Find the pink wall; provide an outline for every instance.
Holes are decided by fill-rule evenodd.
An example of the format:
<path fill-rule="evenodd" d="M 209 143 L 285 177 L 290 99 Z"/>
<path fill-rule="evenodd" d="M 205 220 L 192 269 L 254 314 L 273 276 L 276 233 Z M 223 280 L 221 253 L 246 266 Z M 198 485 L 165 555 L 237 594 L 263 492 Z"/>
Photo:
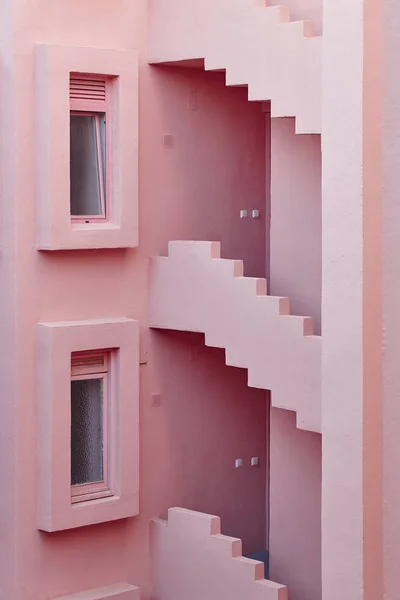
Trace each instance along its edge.
<path fill-rule="evenodd" d="M 7 598 L 15 598 L 15 522 L 15 493 L 16 429 L 15 425 L 16 407 L 15 380 L 16 375 L 15 350 L 15 311 L 16 305 L 15 282 L 15 216 L 13 203 L 9 200 L 14 197 L 16 182 L 14 177 L 15 169 L 15 157 L 12 152 L 15 123 L 15 113 L 13 109 L 15 102 L 15 81 L 13 71 L 12 43 L 13 17 L 13 1 L 0 2 L 0 72 L 3 83 L 0 87 L 0 235 L 1 242 L 0 267 L 0 336 L 2 347 L 0 366 L 0 387 L 2 391 L 0 407 L 0 478 L 4 485 L 0 500 L 0 596 Z"/>
<path fill-rule="evenodd" d="M 312 135 L 304 136 L 294 135 L 294 119 L 273 119 L 271 123 L 271 191 L 270 266 L 270 290 L 272 294 L 289 296 L 292 313 L 312 316 L 315 321 L 315 331 L 319 334 L 321 325 L 321 157 L 320 136 Z M 321 440 L 320 436 L 295 429 L 294 414 L 272 408 L 271 421 L 270 498 L 270 549 L 271 575 L 274 580 L 287 583 L 295 600 L 319 600 L 321 593 L 320 556 L 321 537 Z"/>
<path fill-rule="evenodd" d="M 350 4 L 344 0 L 324 0 L 324 71 L 323 142 L 324 156 L 322 176 L 323 221 L 323 313 L 322 402 L 323 421 L 322 548 L 322 572 L 324 600 L 337 599 L 337 582 L 341 581 L 341 597 L 345 600 L 367 600 L 391 596 L 384 593 L 382 559 L 382 512 L 387 500 L 382 494 L 382 443 L 382 401 L 382 349 L 388 331 L 382 324 L 382 233 L 391 237 L 389 222 L 393 222 L 396 212 L 391 214 L 387 223 L 382 224 L 382 192 L 388 193 L 390 180 L 382 181 L 382 50 L 384 42 L 381 13 L 384 4 L 358 0 Z M 342 27 L 344 12 L 346 16 L 346 27 Z"/>
<path fill-rule="evenodd" d="M 233 470 L 232 461 L 240 450 L 265 456 L 265 393 L 247 389 L 243 373 L 223 367 L 221 351 L 188 349 L 188 338 L 146 331 L 148 255 L 165 252 L 169 238 L 221 239 L 224 256 L 245 259 L 247 275 L 265 274 L 268 240 L 265 214 L 260 220 L 239 220 L 239 209 L 265 208 L 265 118 L 258 105 L 247 102 L 245 89 L 225 89 L 222 75 L 148 67 L 146 60 L 147 4 L 144 0 L 99 0 L 95 6 L 76 0 L 2 0 L 0 7 L 0 135 L 1 189 L 0 326 L 2 347 L 0 425 L 1 476 L 5 484 L 0 503 L 1 552 L 0 576 L 2 596 L 15 600 L 40 600 L 130 579 L 142 587 L 142 600 L 150 600 L 148 552 L 150 518 L 164 514 L 169 505 L 179 503 L 222 514 L 227 532 L 242 535 L 250 552 L 263 543 L 265 526 L 265 469 Z M 399 536 L 397 466 L 398 282 L 393 260 L 398 254 L 398 132 L 397 5 L 388 0 L 388 94 L 385 126 L 384 219 L 384 279 L 382 273 L 380 94 L 381 24 L 376 1 L 324 0 L 323 221 L 323 459 L 322 572 L 324 600 L 337 600 L 339 580 L 341 600 L 375 600 L 385 594 L 394 598 L 398 591 Z M 37 472 L 36 323 L 41 320 L 120 317 L 140 318 L 142 326 L 142 356 L 148 360 L 141 368 L 142 509 L 139 518 L 54 534 L 37 531 Z M 35 249 L 35 159 L 33 43 L 37 42 L 138 50 L 141 70 L 140 89 L 140 248 L 132 250 L 84 251 L 39 254 Z M 271 288 L 291 296 L 294 309 L 319 317 L 320 261 L 319 147 L 317 137 L 294 137 L 290 121 L 280 120 L 272 124 Z M 271 426 L 271 573 L 291 586 L 294 600 L 319 600 L 320 437 L 294 430 L 292 414 L 274 410 Z M 317 0 L 287 0 L 294 19 L 307 17 L 321 30 L 321 3 Z M 385 355 L 381 366 L 382 330 L 381 281 L 384 292 Z M 172 147 L 163 146 L 163 135 L 172 135 Z M 382 511 L 385 543 L 382 566 Z M 382 441 L 382 388 L 384 437 Z"/>
<path fill-rule="evenodd" d="M 321 572 L 320 568 L 321 552 L 321 436 L 316 433 L 302 431 L 296 428 L 294 412 L 271 408 L 270 440 L 270 576 L 274 581 L 283 582 L 288 587 L 290 600 L 321 600 Z"/>
<path fill-rule="evenodd" d="M 252 552 L 265 548 L 266 443 L 265 437 L 267 404 L 266 391 L 247 388 L 246 371 L 238 369 L 226 367 L 222 350 L 205 347 L 202 335 L 155 331 L 150 335 L 154 362 L 142 367 L 143 372 L 154 377 L 143 382 L 141 415 L 143 431 L 142 456 L 142 495 L 146 494 L 149 514 L 158 514 L 165 519 L 167 507 L 178 506 L 220 515 L 223 520 L 223 533 L 243 538 L 245 552 Z M 260 467 L 250 467 L 251 456 L 260 457 Z M 243 458 L 243 468 L 235 469 L 235 458 Z M 157 452 L 151 451 L 157 438 Z"/>
<path fill-rule="evenodd" d="M 321 324 L 321 149 L 320 136 L 313 135 L 301 136 L 294 134 L 294 119 L 271 119 L 271 219 L 270 242 L 270 290 L 272 294 L 289 296 L 291 309 L 294 314 L 309 315 L 315 319 L 315 332 L 320 334 Z M 272 409 L 271 420 L 270 499 L 270 546 L 271 575 L 274 580 L 287 583 L 295 600 L 319 600 L 321 593 L 320 556 L 321 540 L 321 436 L 296 429 L 293 413 Z"/>
<path fill-rule="evenodd" d="M 248 103 L 246 88 L 226 88 L 223 74 L 183 68 L 153 67 L 149 70 L 149 78 L 142 78 L 141 93 L 148 100 L 141 116 L 141 155 L 157 163 L 157 178 L 146 176 L 149 166 L 142 162 L 141 194 L 146 200 L 141 203 L 143 251 L 152 254 L 166 254 L 168 241 L 174 239 L 217 240 L 222 242 L 222 256 L 244 259 L 246 274 L 252 276 L 265 274 L 265 177 L 269 164 L 265 165 L 265 114 L 260 103 Z M 262 215 L 260 219 L 239 219 L 241 208 L 250 211 L 257 207 Z M 162 147 L 163 134 L 173 135 L 173 148 Z M 145 228 L 151 221 L 152 235 Z"/>
<path fill-rule="evenodd" d="M 67 252 L 56 255 L 40 254 L 35 249 L 35 208 L 34 163 L 33 49 L 34 41 L 89 46 L 140 48 L 144 43 L 145 2 L 132 3 L 122 0 L 112 6 L 103 0 L 98 3 L 94 14 L 90 7 L 75 1 L 59 2 L 56 8 L 43 1 L 34 2 L 20 0 L 13 3 L 16 18 L 15 41 L 16 45 L 15 76 L 19 86 L 15 106 L 18 117 L 15 136 L 18 187 L 10 200 L 18 217 L 15 236 L 17 309 L 16 332 L 16 365 L 26 365 L 23 378 L 17 378 L 16 391 L 18 401 L 16 491 L 16 545 L 17 590 L 12 598 L 34 600 L 57 597 L 65 594 L 128 580 L 129 562 L 126 553 L 126 523 L 120 522 L 59 533 L 45 534 L 37 530 L 37 462 L 36 334 L 36 323 L 41 320 L 61 319 L 130 316 L 136 317 L 137 313 L 130 298 L 134 296 L 135 284 L 127 281 L 128 270 L 136 262 L 134 252 Z M 118 281 L 113 273 L 121 273 L 121 262 L 128 268 Z M 107 257 L 101 268 L 94 264 L 96 258 Z M 115 285 L 108 288 L 103 282 L 112 280 Z M 77 10 L 81 18 L 76 20 Z"/>
<path fill-rule="evenodd" d="M 0 367 L 4 386 L 10 393 L 2 426 L 7 426 L 7 436 L 0 439 L 7 456 L 17 455 L 15 499 L 12 484 L 2 501 L 6 514 L 6 540 L 16 533 L 17 591 L 9 596 L 16 600 L 38 600 L 128 580 L 143 588 L 142 600 L 149 600 L 147 553 L 149 519 L 164 513 L 173 502 L 223 513 L 228 532 L 242 534 L 249 552 L 265 546 L 265 468 L 234 470 L 232 460 L 239 451 L 265 457 L 265 392 L 247 389 L 244 373 L 229 370 L 215 359 L 213 350 L 198 375 L 198 390 L 190 391 L 190 377 L 176 377 L 166 385 L 164 378 L 180 363 L 190 374 L 184 343 L 154 341 L 150 347 L 146 313 L 148 256 L 163 251 L 169 238 L 222 239 L 224 254 L 246 259 L 248 274 L 265 272 L 265 219 L 240 221 L 239 209 L 265 207 L 265 117 L 259 104 L 248 104 L 245 90 L 227 90 L 220 75 L 148 68 L 144 58 L 146 2 L 100 0 L 93 15 L 92 8 L 74 0 L 58 2 L 56 9 L 43 0 L 13 2 L 16 18 L 15 56 L 3 37 L 6 79 L 12 76 L 11 66 L 14 59 L 18 96 L 9 98 L 1 156 L 15 139 L 16 155 L 15 189 L 11 162 L 5 162 L 2 222 L 7 229 L 2 241 L 2 257 L 8 261 L 0 274 L 7 293 L 2 295 L 4 324 L 3 352 L 8 358 Z M 134 519 L 47 535 L 37 530 L 36 381 L 36 324 L 40 321 L 118 317 L 140 318 L 142 329 L 142 349 L 148 349 L 148 366 L 141 366 L 141 439 L 142 459 L 141 515 Z M 140 169 L 141 216 L 139 249 L 38 253 L 35 249 L 34 123 L 33 104 L 33 42 L 138 49 L 141 56 Z M 211 411 L 215 405 L 215 430 L 208 449 L 198 425 L 210 428 L 204 407 Z M 13 369 L 24 364 L 24 377 L 18 377 L 15 387 L 18 404 L 13 412 Z M 170 404 L 153 410 L 150 395 L 161 391 Z M 188 110 L 189 95 L 197 85 L 198 110 Z M 12 564 L 6 563 L 4 590 L 12 586 Z M 173 134 L 173 149 L 162 146 L 163 134 Z M 173 458 L 166 453 L 171 444 L 176 454 L 184 446 L 187 455 Z M 171 417 L 182 417 L 182 427 L 173 433 Z M 195 423 L 187 403 L 189 395 L 197 408 Z M 198 471 L 208 459 L 209 479 Z M 18 417 L 15 441 L 12 434 L 13 419 Z M 225 426 L 223 450 L 221 454 L 221 423 Z M 15 533 L 12 526 L 13 505 L 17 517 Z M 15 291 L 16 322 L 11 319 Z M 189 475 L 183 479 L 179 471 L 183 465 Z M 237 504 L 229 500 L 236 489 Z M 4 473 L 11 483 L 13 473 Z M 2 86 L 2 100 L 8 100 Z M 12 106 L 18 120 L 13 122 Z M 166 471 L 166 461 L 174 466 Z M 228 411 L 232 420 L 228 427 Z M 179 411 L 183 399 L 186 405 Z"/>
<path fill-rule="evenodd" d="M 285 0 L 285 2 L 281 2 L 277 0 L 268 0 L 268 5 L 275 5 L 284 4 L 285 6 L 289 6 L 292 20 L 305 19 L 309 20 L 313 25 L 315 33 L 319 35 L 322 34 L 323 0 Z"/>
<path fill-rule="evenodd" d="M 382 51 L 385 62 L 385 98 L 383 105 L 385 118 L 383 122 L 383 196 L 382 201 L 384 238 L 383 243 L 383 330 L 385 331 L 383 365 L 383 492 L 385 501 L 383 509 L 384 563 L 384 593 L 388 599 L 398 594 L 398 567 L 400 559 L 400 454 L 398 450 L 398 436 L 400 421 L 400 405 L 398 401 L 400 392 L 399 363 L 399 351 L 400 327 L 399 314 L 400 288 L 398 262 L 400 247 L 399 227 L 400 219 L 400 206 L 398 201 L 400 146 L 400 126 L 398 100 L 399 88 L 399 72 L 394 58 L 399 52 L 399 40 L 400 15 L 399 4 L 394 0 L 388 0 L 382 4 L 385 8 L 385 44 Z"/>
<path fill-rule="evenodd" d="M 321 257 L 322 253 L 321 198 L 321 152 L 320 135 L 294 135 L 294 119 L 273 119 L 271 133 L 271 219 L 270 242 L 270 294 L 290 297 L 290 308 L 293 314 L 313 316 L 316 334 L 321 332 Z"/>
<path fill-rule="evenodd" d="M 223 515 L 222 532 L 228 535 L 237 535 L 243 537 L 245 553 L 265 547 L 265 511 L 266 461 L 262 453 L 266 451 L 266 392 L 247 388 L 245 371 L 225 367 L 223 351 L 204 347 L 201 335 L 168 332 L 153 332 L 147 348 L 154 359 L 141 367 L 141 514 L 127 523 L 127 556 L 134 557 L 131 563 L 131 580 L 140 583 L 142 599 L 151 599 L 151 589 L 148 579 L 150 566 L 148 561 L 150 520 L 157 515 L 166 518 L 168 507 L 179 506 Z M 250 467 L 249 462 L 252 455 L 260 457 L 260 467 Z M 234 469 L 235 458 L 244 458 L 243 469 Z"/>
<path fill-rule="evenodd" d="M 262 105 L 266 115 L 265 124 L 265 144 L 266 152 L 265 159 L 266 163 L 265 184 L 266 191 L 265 204 L 265 223 L 266 233 L 265 254 L 266 258 L 265 271 L 265 276 L 267 280 L 268 288 L 268 293 L 270 293 L 270 277 L 271 255 L 271 136 L 272 120 L 270 116 L 270 104 L 266 104 Z"/>

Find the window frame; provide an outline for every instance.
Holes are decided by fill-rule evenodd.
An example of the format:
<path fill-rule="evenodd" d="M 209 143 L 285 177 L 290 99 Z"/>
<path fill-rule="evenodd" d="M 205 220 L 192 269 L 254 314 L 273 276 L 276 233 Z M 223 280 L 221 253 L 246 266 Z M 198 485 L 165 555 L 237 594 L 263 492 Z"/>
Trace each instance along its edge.
<path fill-rule="evenodd" d="M 105 81 L 105 101 L 71 98 L 69 100 L 69 116 L 96 116 L 97 159 L 99 174 L 100 201 L 101 203 L 101 214 L 97 215 L 72 215 L 70 210 L 70 219 L 72 224 L 106 223 L 110 221 L 112 194 L 110 156 L 112 146 L 111 137 L 111 125 L 110 78 L 103 75 L 89 74 L 70 72 L 70 82 L 74 77 L 88 81 L 102 79 Z M 105 166 L 103 163 L 100 128 L 100 115 L 105 114 Z"/>
<path fill-rule="evenodd" d="M 71 504 L 113 496 L 111 484 L 110 436 L 111 427 L 110 420 L 112 413 L 110 403 L 112 402 L 113 392 L 111 387 L 112 377 L 111 371 L 112 359 L 112 350 L 99 351 L 77 352 L 71 353 L 71 381 L 94 379 L 98 379 L 103 381 L 103 396 L 102 400 L 103 422 L 103 479 L 100 481 L 82 484 L 71 485 Z M 103 362 L 103 366 L 89 363 L 85 366 L 84 361 L 91 358 L 102 358 Z M 73 364 L 74 359 L 81 359 L 83 364 L 77 366 Z M 70 437 L 70 445 L 73 441 Z"/>

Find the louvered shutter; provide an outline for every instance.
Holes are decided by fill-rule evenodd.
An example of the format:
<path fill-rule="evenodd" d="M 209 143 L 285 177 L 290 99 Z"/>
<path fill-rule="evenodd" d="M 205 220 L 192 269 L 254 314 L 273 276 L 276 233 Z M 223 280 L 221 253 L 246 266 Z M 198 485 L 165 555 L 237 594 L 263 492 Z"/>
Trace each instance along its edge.
<path fill-rule="evenodd" d="M 87 373 L 105 373 L 108 369 L 108 353 L 100 351 L 98 355 L 96 352 L 72 354 L 71 361 L 71 373 L 77 375 Z"/>
<path fill-rule="evenodd" d="M 72 110 L 76 108 L 84 110 L 86 104 L 89 110 L 93 109 L 101 111 L 105 110 L 107 97 L 106 93 L 107 83 L 105 77 L 86 77 L 75 74 L 71 74 L 70 79 L 69 93 L 70 97 L 70 104 Z"/>

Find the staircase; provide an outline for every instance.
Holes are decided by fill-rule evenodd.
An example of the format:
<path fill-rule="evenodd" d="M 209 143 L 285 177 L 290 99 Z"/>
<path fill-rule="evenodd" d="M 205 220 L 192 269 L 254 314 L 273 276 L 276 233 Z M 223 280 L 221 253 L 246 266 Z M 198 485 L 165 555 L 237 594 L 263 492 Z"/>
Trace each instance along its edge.
<path fill-rule="evenodd" d="M 268 296 L 266 279 L 243 277 L 243 262 L 220 258 L 220 244 L 216 242 L 176 241 L 169 243 L 169 257 L 156 257 L 151 262 L 150 285 L 150 327 L 204 333 L 206 345 L 225 349 L 226 365 L 248 369 L 248 386 L 271 390 L 271 401 L 273 406 L 296 412 L 297 426 L 302 429 L 321 433 L 321 337 L 313 334 L 312 318 L 290 315 L 288 298 Z"/>
<path fill-rule="evenodd" d="M 152 578 L 156 598 L 162 600 L 215 600 L 287 600 L 287 591 L 286 587 L 264 579 L 264 563 L 243 557 L 241 540 L 221 535 L 220 521 L 218 517 L 179 508 L 173 508 L 168 510 L 168 521 L 158 520 L 153 521 L 151 529 L 151 558 Z"/>
<path fill-rule="evenodd" d="M 291 21 L 289 8 L 285 6 L 266 6 L 267 0 L 202 0 L 152 0 L 150 12 L 150 34 L 149 63 L 178 63 L 182 61 L 203 59 L 206 70 L 226 70 L 226 85 L 248 85 L 248 100 L 271 101 L 271 117 L 296 117 L 296 133 L 321 133 L 322 87 L 322 37 L 313 35 L 311 23 L 307 21 Z"/>

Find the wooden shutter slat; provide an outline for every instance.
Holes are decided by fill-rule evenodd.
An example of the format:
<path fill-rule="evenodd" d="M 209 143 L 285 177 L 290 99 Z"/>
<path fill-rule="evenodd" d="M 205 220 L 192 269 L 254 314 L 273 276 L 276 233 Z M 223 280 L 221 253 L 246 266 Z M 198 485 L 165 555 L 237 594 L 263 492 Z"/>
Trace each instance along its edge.
<path fill-rule="evenodd" d="M 70 100 L 80 100 L 106 102 L 106 79 L 87 79 L 70 75 Z"/>
<path fill-rule="evenodd" d="M 104 355 L 100 355 L 98 356 L 90 356 L 72 357 L 71 362 L 71 367 L 104 367 Z"/>

